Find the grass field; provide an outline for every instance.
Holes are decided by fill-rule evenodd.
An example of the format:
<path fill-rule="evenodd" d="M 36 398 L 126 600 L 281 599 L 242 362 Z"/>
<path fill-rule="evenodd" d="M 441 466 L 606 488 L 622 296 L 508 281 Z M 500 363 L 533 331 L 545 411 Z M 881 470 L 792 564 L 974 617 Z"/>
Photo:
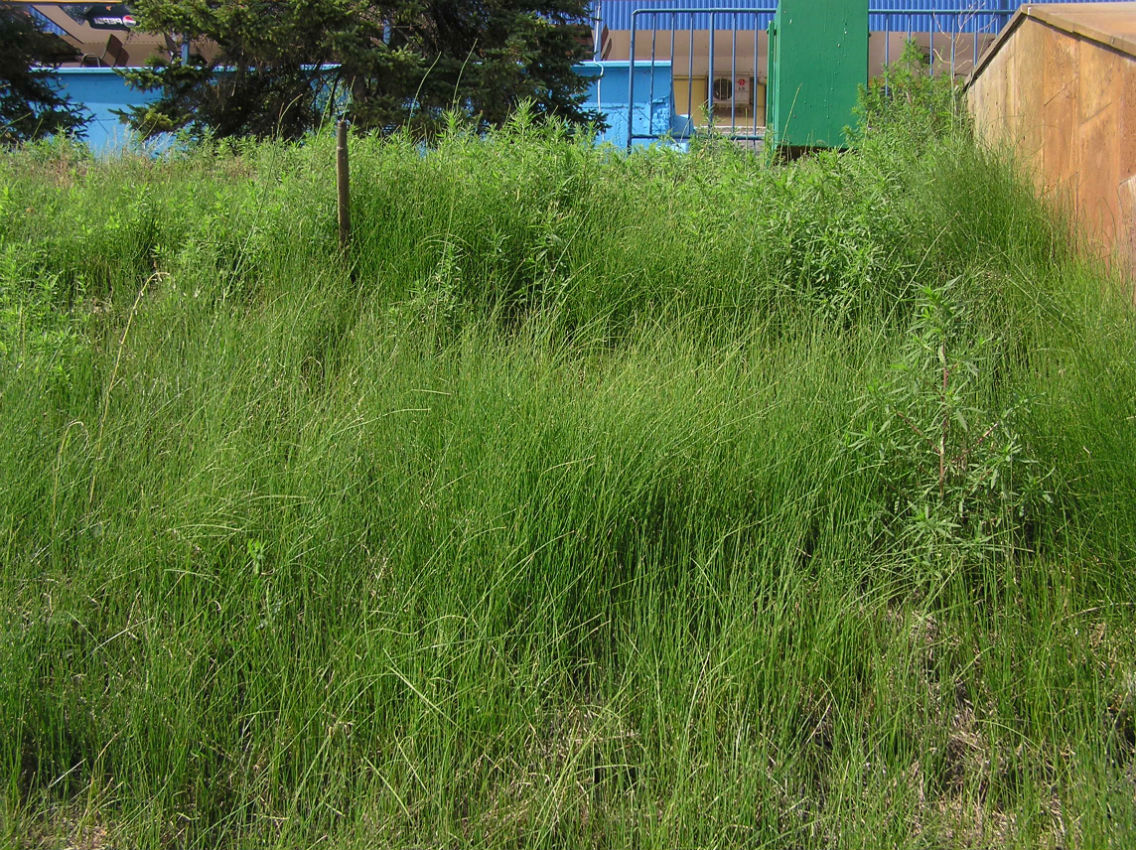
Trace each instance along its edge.
<path fill-rule="evenodd" d="M 346 259 L 336 249 L 333 140 L 204 147 L 180 157 L 92 162 L 65 145 L 18 150 L 0 159 L 0 846 L 24 847 L 1105 847 L 1136 835 L 1136 357 L 1136 326 L 1119 282 L 1077 256 L 1061 218 L 1042 206 L 1002 156 L 976 147 L 961 122 L 918 105 L 871 115 L 857 151 L 775 165 L 711 140 L 687 155 L 658 150 L 625 156 L 519 120 L 488 140 L 454 131 L 426 155 L 408 139 L 352 142 L 354 246 Z"/>

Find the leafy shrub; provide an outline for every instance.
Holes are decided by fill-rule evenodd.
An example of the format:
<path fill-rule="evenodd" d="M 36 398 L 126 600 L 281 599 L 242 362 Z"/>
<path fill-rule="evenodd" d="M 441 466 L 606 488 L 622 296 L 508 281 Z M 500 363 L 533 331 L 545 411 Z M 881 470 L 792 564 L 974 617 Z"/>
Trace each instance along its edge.
<path fill-rule="evenodd" d="M 862 88 L 857 110 L 860 140 L 883 137 L 888 133 L 896 133 L 916 143 L 915 148 L 922 149 L 930 141 L 946 137 L 954 131 L 966 128 L 968 119 L 961 91 L 950 74 L 931 74 L 930 60 L 912 40 L 908 40 L 898 61 L 885 68 L 884 73 Z"/>
<path fill-rule="evenodd" d="M 1008 556 L 1030 542 L 1031 531 L 1054 501 L 1047 487 L 1052 474 L 1030 450 L 1018 426 L 1033 400 L 1018 397 L 999 406 L 991 386 L 996 364 L 994 353 L 1003 340 L 977 332 L 975 315 L 959 292 L 959 279 L 921 288 L 917 308 L 889 380 L 869 394 L 851 445 L 878 474 L 879 509 L 894 552 L 907 551 L 935 567 L 998 555 Z"/>

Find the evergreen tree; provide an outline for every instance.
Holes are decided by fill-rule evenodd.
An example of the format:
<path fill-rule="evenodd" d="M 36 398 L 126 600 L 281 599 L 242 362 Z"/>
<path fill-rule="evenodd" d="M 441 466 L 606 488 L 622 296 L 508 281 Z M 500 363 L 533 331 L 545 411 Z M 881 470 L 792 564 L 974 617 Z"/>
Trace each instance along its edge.
<path fill-rule="evenodd" d="M 75 53 L 68 45 L 55 36 L 40 30 L 28 14 L 17 8 L 0 6 L 0 144 L 9 145 L 62 132 L 80 134 L 86 118 L 82 110 L 74 105 L 52 85 L 49 69 Z"/>
<path fill-rule="evenodd" d="M 149 67 L 125 74 L 132 84 L 161 93 L 154 105 L 132 109 L 125 117 L 144 134 L 187 127 L 197 133 L 208 130 L 220 136 L 247 135 L 295 138 L 345 107 L 357 126 L 382 130 L 408 125 L 427 135 L 439 128 L 444 110 L 456 109 L 480 127 L 500 125 L 521 100 L 531 101 L 537 117 L 558 116 L 573 123 L 597 119 L 580 107 L 585 83 L 572 69 L 588 53 L 588 0 L 408 0 L 378 4 L 361 0 L 212 0 L 208 3 L 179 0 L 136 0 L 132 7 L 145 29 L 184 34 L 196 43 L 214 43 L 220 52 L 211 62 L 199 55 L 152 62 Z"/>

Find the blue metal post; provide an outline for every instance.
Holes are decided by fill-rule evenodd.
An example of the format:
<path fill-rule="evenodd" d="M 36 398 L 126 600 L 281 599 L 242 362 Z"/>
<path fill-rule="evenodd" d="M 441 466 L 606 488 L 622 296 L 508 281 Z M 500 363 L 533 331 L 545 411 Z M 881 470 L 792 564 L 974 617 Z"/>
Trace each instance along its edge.
<path fill-rule="evenodd" d="M 632 147 L 633 133 L 634 89 L 635 56 L 636 38 L 636 27 L 639 10 L 633 10 L 631 17 L 631 27 L 629 53 L 628 82 L 628 116 L 626 149 L 630 153 Z"/>

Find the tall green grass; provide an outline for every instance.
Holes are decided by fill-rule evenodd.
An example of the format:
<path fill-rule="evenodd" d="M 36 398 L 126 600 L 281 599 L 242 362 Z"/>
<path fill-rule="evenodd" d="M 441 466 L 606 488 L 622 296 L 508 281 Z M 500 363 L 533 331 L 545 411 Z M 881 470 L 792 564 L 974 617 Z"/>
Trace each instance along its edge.
<path fill-rule="evenodd" d="M 1065 224 L 1043 207 L 1003 156 L 976 148 L 963 127 L 934 131 L 901 119 L 867 131 L 857 151 L 777 165 L 713 141 L 684 156 L 660 149 L 625 156 L 526 121 L 484 140 L 456 130 L 427 153 L 408 139 L 352 141 L 354 245 L 346 260 L 336 248 L 332 142 L 215 146 L 162 160 L 89 161 L 80 151 L 25 149 L 0 160 L 0 672 L 0 842 L 19 847 L 1106 846 L 1133 834 L 1134 653 L 1132 564 L 1136 552 L 1133 328 L 1127 300 L 1070 246 Z"/>

